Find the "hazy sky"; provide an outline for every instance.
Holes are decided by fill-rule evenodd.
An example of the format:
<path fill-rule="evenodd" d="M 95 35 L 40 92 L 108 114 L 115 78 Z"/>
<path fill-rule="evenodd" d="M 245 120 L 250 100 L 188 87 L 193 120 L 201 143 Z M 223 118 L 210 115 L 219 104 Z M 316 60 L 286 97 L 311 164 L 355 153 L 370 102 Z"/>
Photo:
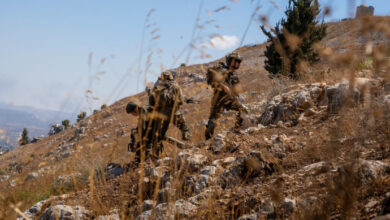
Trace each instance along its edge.
<path fill-rule="evenodd" d="M 144 89 L 144 73 L 147 72 L 146 81 L 153 81 L 162 69 L 175 67 L 181 63 L 199 63 L 218 58 L 239 46 L 247 26 L 249 27 L 243 45 L 260 43 L 266 40 L 259 28 L 259 15 L 268 15 L 270 23 L 274 24 L 283 16 L 283 12 L 287 6 L 288 0 L 276 0 L 273 5 L 270 0 L 237 0 L 233 1 L 223 0 L 147 0 L 140 1 L 120 0 L 113 1 L 104 0 L 65 0 L 61 1 L 45 0 L 2 0 L 0 8 L 0 102 L 11 103 L 15 105 L 27 105 L 47 109 L 59 109 L 71 112 L 86 111 L 96 108 L 105 102 L 111 103 L 119 99 L 136 93 Z M 327 17 L 326 21 L 339 19 L 353 16 L 355 6 L 364 3 L 375 6 L 375 15 L 390 15 L 390 0 L 380 0 L 353 1 L 347 0 L 320 0 L 321 7 L 328 5 L 332 10 L 331 16 Z M 190 41 L 196 49 L 204 47 L 203 51 L 213 57 L 201 60 L 201 53 L 195 49 L 189 50 Z M 259 2 L 260 7 L 251 23 L 251 16 Z M 86 99 L 87 89 L 90 98 Z M 195 22 L 200 28 L 195 29 Z"/>

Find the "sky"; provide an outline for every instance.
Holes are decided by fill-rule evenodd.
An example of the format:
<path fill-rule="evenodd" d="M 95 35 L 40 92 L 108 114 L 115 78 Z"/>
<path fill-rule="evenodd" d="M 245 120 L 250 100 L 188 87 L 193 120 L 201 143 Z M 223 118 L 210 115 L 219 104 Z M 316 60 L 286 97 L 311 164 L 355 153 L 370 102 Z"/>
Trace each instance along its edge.
<path fill-rule="evenodd" d="M 1 0 L 0 9 L 0 102 L 16 105 L 32 106 L 37 108 L 66 111 L 72 113 L 97 109 L 104 103 L 110 104 L 121 98 L 129 96 L 144 90 L 146 82 L 153 82 L 162 70 L 176 67 L 182 63 L 190 64 L 201 63 L 220 58 L 240 46 L 261 43 L 267 41 L 260 29 L 260 16 L 267 16 L 269 22 L 272 26 L 283 17 L 288 4 L 288 0 L 149 0 L 138 1 L 122 0 L 68 0 L 64 1 L 42 0 Z M 321 7 L 329 7 L 332 13 L 324 21 L 334 21 L 354 16 L 355 7 L 363 3 L 375 7 L 375 15 L 390 15 L 390 0 L 319 0 Z"/>

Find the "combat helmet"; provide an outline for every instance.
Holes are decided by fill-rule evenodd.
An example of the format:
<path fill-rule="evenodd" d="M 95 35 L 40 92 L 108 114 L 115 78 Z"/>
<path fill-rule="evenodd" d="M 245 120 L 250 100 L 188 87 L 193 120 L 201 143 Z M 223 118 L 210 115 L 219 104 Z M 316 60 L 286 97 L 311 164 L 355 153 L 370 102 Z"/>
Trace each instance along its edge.
<path fill-rule="evenodd" d="M 129 114 L 135 111 L 135 110 L 138 105 L 134 102 L 129 102 L 126 107 L 126 112 Z"/>
<path fill-rule="evenodd" d="M 170 71 L 165 71 L 161 73 L 161 79 L 164 80 L 172 80 L 174 79 L 173 76 L 172 72 Z"/>
<path fill-rule="evenodd" d="M 242 57 L 236 52 L 233 52 L 229 54 L 225 57 L 226 59 L 226 63 L 229 67 L 230 65 L 230 63 L 234 60 L 239 61 L 237 62 L 241 62 L 242 61 Z"/>

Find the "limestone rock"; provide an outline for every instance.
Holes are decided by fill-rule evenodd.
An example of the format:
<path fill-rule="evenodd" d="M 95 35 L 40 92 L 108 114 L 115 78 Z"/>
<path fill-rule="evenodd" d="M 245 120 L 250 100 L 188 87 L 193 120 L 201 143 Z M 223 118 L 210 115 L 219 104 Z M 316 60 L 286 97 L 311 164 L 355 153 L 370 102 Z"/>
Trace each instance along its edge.
<path fill-rule="evenodd" d="M 225 136 L 226 135 L 221 134 L 217 134 L 212 140 L 212 147 L 211 145 L 213 153 L 217 154 L 218 153 L 222 150 L 225 145 L 225 140 L 224 142 Z"/>
<path fill-rule="evenodd" d="M 299 172 L 298 173 L 302 175 L 316 175 L 327 171 L 331 169 L 331 164 L 330 164 L 326 162 L 322 161 L 320 162 L 314 163 L 306 166 L 297 171 Z"/>
<path fill-rule="evenodd" d="M 45 200 L 38 202 L 35 204 L 30 208 L 26 211 L 24 213 L 25 216 L 31 218 L 29 219 L 33 219 L 35 218 L 37 214 L 41 212 L 42 208 L 43 205 L 50 201 L 50 199 L 46 199 L 48 200 Z M 17 220 L 24 220 L 24 218 L 20 217 L 18 217 Z"/>
<path fill-rule="evenodd" d="M 38 173 L 34 172 L 30 173 L 26 176 L 26 177 L 24 181 L 28 181 L 33 179 L 37 179 L 38 177 Z"/>
<path fill-rule="evenodd" d="M 40 218 L 40 219 L 45 220 L 52 220 L 56 219 L 71 220 L 75 219 L 76 220 L 89 219 L 89 211 L 84 208 L 85 207 L 78 206 L 74 206 L 74 207 L 66 205 L 56 205 L 46 208 L 45 210 Z"/>
<path fill-rule="evenodd" d="M 287 198 L 287 196 L 284 200 L 283 204 L 284 208 L 284 215 L 287 216 L 291 215 L 294 211 L 296 208 L 296 201 L 295 199 Z"/>
<path fill-rule="evenodd" d="M 106 175 L 106 179 L 111 179 L 119 176 L 123 174 L 124 172 L 124 170 L 120 164 L 116 163 L 108 163 L 104 170 Z"/>
<path fill-rule="evenodd" d="M 296 125 L 298 121 L 297 121 L 300 115 L 312 106 L 317 104 L 321 102 L 325 97 L 325 85 L 323 84 L 315 83 L 317 84 L 299 85 L 299 89 L 295 89 L 285 93 L 276 96 L 269 100 L 267 104 L 263 113 L 259 119 L 259 123 L 266 126 L 272 124 L 278 124 L 278 121 L 287 122 L 291 125 Z"/>
<path fill-rule="evenodd" d="M 105 215 L 99 216 L 98 215 L 97 220 L 120 220 L 120 217 L 117 209 L 113 209 L 115 210 L 111 210 L 109 214 L 110 215 Z"/>
<path fill-rule="evenodd" d="M 259 218 L 257 214 L 258 213 L 253 213 L 255 214 L 250 214 L 244 215 L 239 217 L 238 220 L 255 220 L 259 219 Z"/>
<path fill-rule="evenodd" d="M 361 180 L 362 184 L 368 184 L 371 180 L 375 179 L 379 176 L 390 172 L 390 166 L 380 161 L 370 160 L 362 160 L 360 161 L 356 171 L 359 176 Z"/>
<path fill-rule="evenodd" d="M 216 172 L 217 168 L 214 166 L 208 166 L 204 167 L 202 170 L 201 168 L 200 174 L 205 175 L 214 176 Z"/>
<path fill-rule="evenodd" d="M 156 204 L 156 201 L 152 200 L 144 200 L 142 203 L 141 208 L 142 206 L 142 212 L 150 210 L 154 208 Z"/>

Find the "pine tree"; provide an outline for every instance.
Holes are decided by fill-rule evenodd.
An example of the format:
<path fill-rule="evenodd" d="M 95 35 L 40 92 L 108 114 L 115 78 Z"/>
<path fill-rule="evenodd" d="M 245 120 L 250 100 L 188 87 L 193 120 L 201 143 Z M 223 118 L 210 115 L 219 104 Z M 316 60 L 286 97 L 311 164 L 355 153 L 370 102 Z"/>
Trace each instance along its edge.
<path fill-rule="evenodd" d="M 25 145 L 31 142 L 30 141 L 30 140 L 28 136 L 28 130 L 25 128 L 24 128 L 22 133 L 21 138 L 19 141 L 20 146 L 21 145 Z"/>
<path fill-rule="evenodd" d="M 287 17 L 286 19 L 282 19 L 271 32 L 266 30 L 264 26 L 261 26 L 263 33 L 267 36 L 270 43 L 266 48 L 264 54 L 266 58 L 265 65 L 265 69 L 272 74 L 281 74 L 293 78 L 297 78 L 299 73 L 298 68 L 297 68 L 300 62 L 305 62 L 312 63 L 319 60 L 318 55 L 312 48 L 313 44 L 320 41 L 326 34 L 326 25 L 322 24 L 318 25 L 316 18 L 320 13 L 318 1 L 316 0 L 289 0 L 289 5 L 285 13 Z"/>

